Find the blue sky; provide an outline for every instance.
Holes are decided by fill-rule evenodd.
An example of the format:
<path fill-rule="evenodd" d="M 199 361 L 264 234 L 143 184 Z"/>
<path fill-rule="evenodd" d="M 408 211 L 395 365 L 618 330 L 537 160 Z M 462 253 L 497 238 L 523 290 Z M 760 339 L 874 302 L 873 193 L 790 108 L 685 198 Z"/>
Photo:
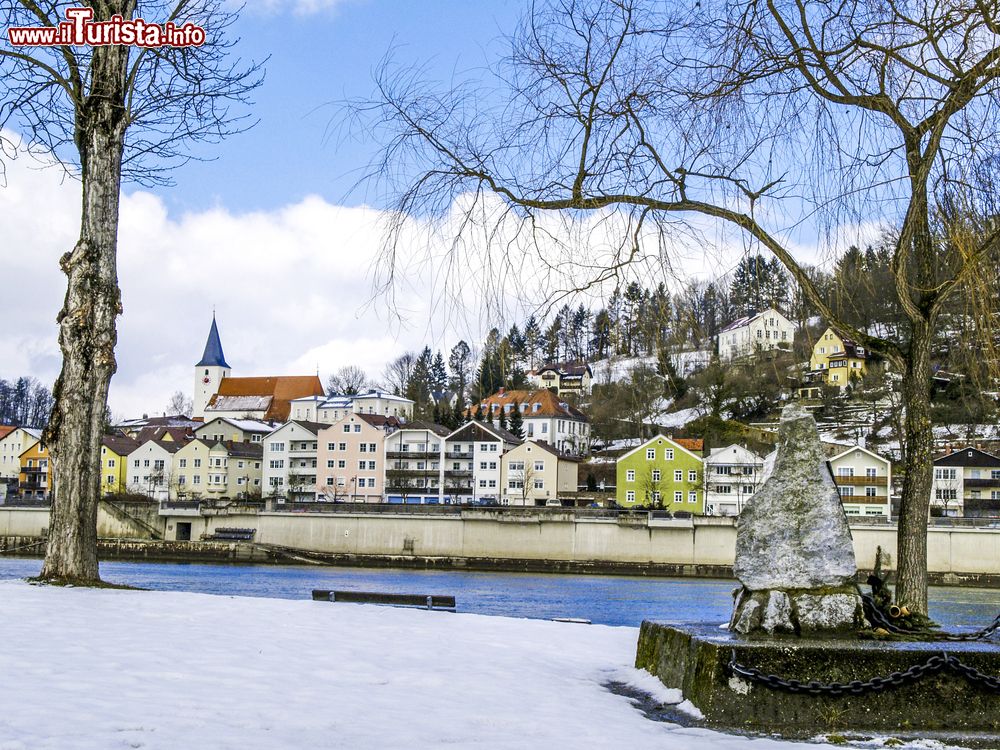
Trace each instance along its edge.
<path fill-rule="evenodd" d="M 397 62 L 426 63 L 430 74 L 442 81 L 480 67 L 503 48 L 502 34 L 511 32 L 527 0 L 431 0 L 424 2 L 408 0 L 272 0 L 267 10 L 251 0 L 234 30 L 242 39 L 237 49 L 245 57 L 261 59 L 269 55 L 266 81 L 256 93 L 253 114 L 261 120 L 255 128 L 215 146 L 201 147 L 198 155 L 218 157 L 213 162 L 188 164 L 172 174 L 177 187 L 155 189 L 173 213 L 220 205 L 233 210 L 264 210 L 295 202 L 312 193 L 341 204 L 356 205 L 364 201 L 365 195 L 347 193 L 375 150 L 372 143 L 331 139 L 325 136 L 335 110 L 328 104 L 350 97 L 363 96 L 372 92 L 372 71 L 386 52 L 393 49 Z M 329 5 L 307 13 L 300 6 Z"/>

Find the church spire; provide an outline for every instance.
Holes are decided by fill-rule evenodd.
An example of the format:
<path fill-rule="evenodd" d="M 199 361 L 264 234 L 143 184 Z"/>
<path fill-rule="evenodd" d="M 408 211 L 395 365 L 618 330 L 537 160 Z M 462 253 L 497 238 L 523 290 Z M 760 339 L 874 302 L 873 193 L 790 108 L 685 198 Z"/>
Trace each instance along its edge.
<path fill-rule="evenodd" d="M 196 367 L 209 366 L 218 366 L 231 369 L 229 365 L 226 363 L 214 313 L 213 311 L 213 318 L 209 334 L 201 360 L 197 363 Z"/>

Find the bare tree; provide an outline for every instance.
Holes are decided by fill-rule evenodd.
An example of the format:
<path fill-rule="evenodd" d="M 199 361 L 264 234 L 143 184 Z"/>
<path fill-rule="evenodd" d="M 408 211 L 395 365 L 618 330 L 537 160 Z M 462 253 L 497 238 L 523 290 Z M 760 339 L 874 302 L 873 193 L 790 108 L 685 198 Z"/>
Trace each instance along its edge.
<path fill-rule="evenodd" d="M 386 365 L 383 371 L 383 379 L 386 388 L 396 395 L 404 395 L 410 382 L 416 362 L 416 356 L 411 352 L 407 352 Z"/>
<path fill-rule="evenodd" d="M 365 372 L 359 367 L 352 365 L 348 365 L 341 368 L 329 377 L 327 387 L 330 394 L 355 395 L 360 393 L 369 386 L 369 381 Z"/>
<path fill-rule="evenodd" d="M 193 157 L 188 147 L 197 142 L 213 142 L 250 124 L 231 109 L 262 81 L 259 66 L 230 59 L 227 32 L 236 17 L 222 0 L 92 0 L 80 3 L 73 0 L 4 0 L 0 6 L 5 27 L 55 27 L 66 18 L 66 9 L 81 5 L 92 10 L 93 22 L 108 21 L 116 16 L 129 20 L 138 14 L 182 27 L 192 22 L 208 35 L 202 46 L 138 48 L 114 44 L 94 46 L 14 47 L 6 34 L 0 49 L 0 125 L 21 133 L 24 147 L 51 154 L 72 178 L 80 178 L 83 198 L 79 241 L 59 261 L 68 283 L 64 304 L 58 318 L 63 367 L 54 389 L 55 404 L 44 438 L 52 450 L 58 489 L 53 505 L 46 558 L 41 579 L 86 582 L 99 582 L 96 548 L 96 524 L 99 490 L 99 450 L 110 378 L 115 371 L 116 317 L 122 312 L 116 266 L 121 179 L 147 184 L 166 183 L 168 170 Z"/>
<path fill-rule="evenodd" d="M 997 255 L 998 233 L 994 194 L 983 186 L 998 150 L 999 19 L 995 3 L 967 0 L 944 3 L 848 0 L 828 5 L 797 0 L 737 0 L 684 4 L 633 0 L 557 0 L 531 11 L 512 39 L 511 54 L 498 64 L 494 88 L 481 82 L 441 91 L 422 81 L 412 66 L 383 65 L 377 77 L 378 95 L 351 108 L 386 144 L 375 170 L 398 197 L 384 260 L 390 271 L 409 215 L 438 215 L 447 231 L 486 234 L 479 267 L 538 268 L 558 296 L 641 269 L 667 272 L 685 256 L 677 252 L 708 229 L 728 229 L 747 246 L 776 255 L 820 315 L 863 346 L 880 353 L 901 375 L 906 408 L 904 481 L 898 539 L 897 597 L 914 611 L 927 613 L 926 530 L 931 481 L 930 346 L 944 302 L 979 277 Z M 863 221 L 877 222 L 893 230 L 890 288 L 903 312 L 903 324 L 891 336 L 878 336 L 847 323 L 816 287 L 799 244 L 802 237 L 832 240 L 842 226 Z M 988 331 L 996 324 L 980 316 Z"/>
<path fill-rule="evenodd" d="M 178 390 L 172 395 L 167 407 L 166 413 L 169 415 L 181 415 L 190 416 L 193 412 L 193 399 L 185 395 L 182 391 Z"/>

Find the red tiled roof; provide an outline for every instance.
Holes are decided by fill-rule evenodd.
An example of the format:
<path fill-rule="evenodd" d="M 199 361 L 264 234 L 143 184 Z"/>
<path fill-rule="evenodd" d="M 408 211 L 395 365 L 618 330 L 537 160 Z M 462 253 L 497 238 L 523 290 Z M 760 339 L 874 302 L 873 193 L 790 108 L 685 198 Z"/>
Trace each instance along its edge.
<path fill-rule="evenodd" d="M 704 448 L 704 440 L 697 438 L 671 438 L 675 443 L 688 450 L 694 452 L 701 452 Z"/>
<path fill-rule="evenodd" d="M 211 398 L 208 405 L 209 409 L 213 406 L 217 396 L 226 397 L 271 397 L 271 402 L 262 418 L 268 421 L 286 421 L 290 413 L 290 402 L 295 399 L 310 396 L 324 396 L 325 392 L 322 383 L 317 375 L 305 376 L 232 377 L 223 378 L 219 386 L 218 393 Z"/>
<path fill-rule="evenodd" d="M 523 412 L 523 418 L 540 417 L 557 417 L 568 418 L 580 421 L 588 421 L 587 417 L 577 409 L 560 399 L 557 395 L 546 389 L 538 390 L 523 390 L 501 391 L 481 401 L 484 414 L 488 419 L 488 414 L 491 407 L 495 406 L 500 409 L 509 404 L 527 404 L 527 410 Z M 471 414 L 475 409 L 470 409 Z M 539 408 L 535 409 L 537 403 Z"/>
<path fill-rule="evenodd" d="M 0 425 L 0 439 L 5 437 L 12 432 L 18 428 L 16 426 Z"/>

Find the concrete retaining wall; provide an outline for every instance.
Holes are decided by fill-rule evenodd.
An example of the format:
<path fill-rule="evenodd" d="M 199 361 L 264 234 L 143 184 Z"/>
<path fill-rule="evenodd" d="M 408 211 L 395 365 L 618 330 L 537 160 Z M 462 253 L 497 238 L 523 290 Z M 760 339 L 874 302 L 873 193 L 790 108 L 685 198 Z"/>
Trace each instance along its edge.
<path fill-rule="evenodd" d="M 614 519 L 577 518 L 571 513 L 538 514 L 476 509 L 451 515 L 279 513 L 206 516 L 184 513 L 165 518 L 166 540 L 176 540 L 177 523 L 191 523 L 191 540 L 198 540 L 220 527 L 256 528 L 255 542 L 340 556 L 528 560 L 552 560 L 582 563 L 600 561 L 618 564 L 685 566 L 722 569 L 733 564 L 736 530 L 732 518 L 648 520 L 643 516 Z M 945 583 L 1000 576 L 1000 529 L 932 527 L 928 533 L 929 570 Z M 859 525 L 852 528 L 858 565 L 863 571 L 873 568 L 877 546 L 889 555 L 890 569 L 896 565 L 895 527 Z M 38 537 L 48 525 L 48 509 L 0 508 L 0 536 Z M 101 537 L 127 537 L 130 530 L 102 510 L 99 523 Z"/>

